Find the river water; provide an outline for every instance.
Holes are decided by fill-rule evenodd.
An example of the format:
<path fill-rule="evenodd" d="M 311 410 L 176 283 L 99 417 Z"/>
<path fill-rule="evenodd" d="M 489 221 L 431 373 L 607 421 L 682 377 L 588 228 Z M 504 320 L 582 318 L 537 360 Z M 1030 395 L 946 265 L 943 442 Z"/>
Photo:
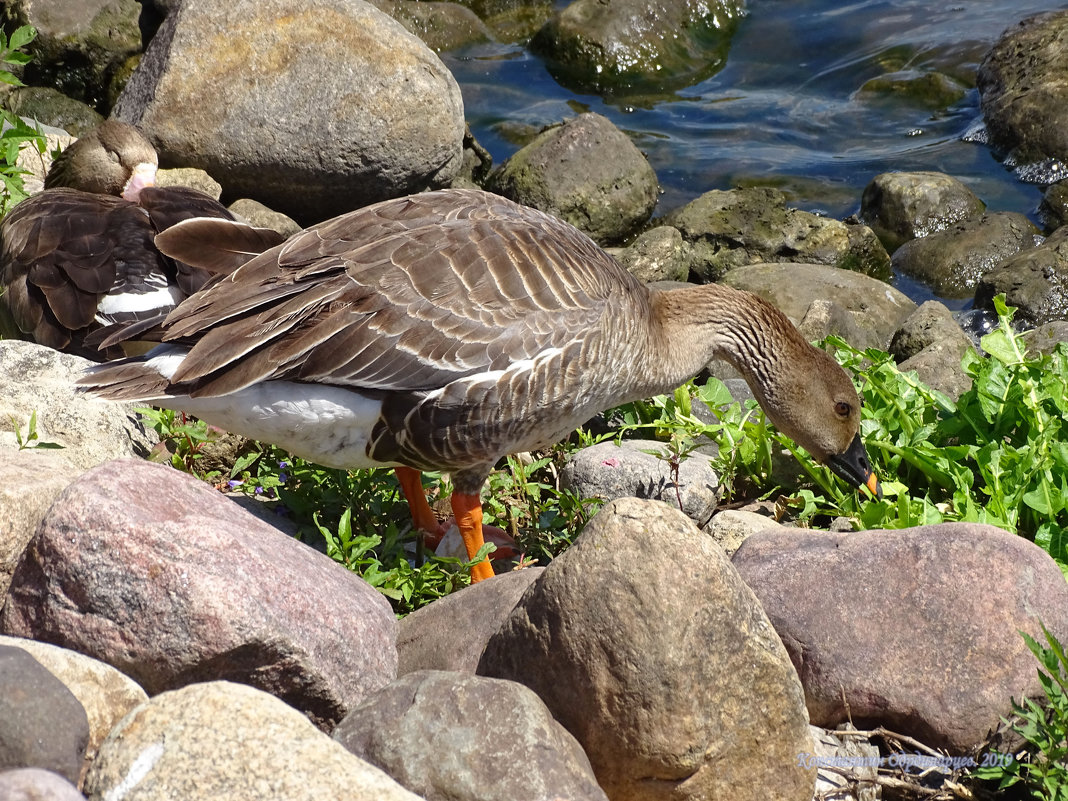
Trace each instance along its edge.
<path fill-rule="evenodd" d="M 964 180 L 994 211 L 1018 211 L 1035 219 L 1042 188 L 1019 180 L 981 141 L 981 120 L 974 76 L 981 59 L 1004 30 L 1033 13 L 1068 8 L 1068 4 L 1051 0 L 869 0 L 851 3 L 838 0 L 750 0 L 747 13 L 734 34 L 725 67 L 711 78 L 671 94 L 611 99 L 571 91 L 555 82 L 539 59 L 517 44 L 480 45 L 441 56 L 462 87 L 466 113 L 475 135 L 499 164 L 519 147 L 508 131 L 524 125 L 544 126 L 586 110 L 601 113 L 631 135 L 653 165 L 663 190 L 656 214 L 662 214 L 709 190 L 754 184 L 775 185 L 787 192 L 791 206 L 842 218 L 858 210 L 862 189 L 877 173 L 895 170 L 936 170 Z M 889 73 L 912 74 L 942 73 L 967 85 L 963 97 L 945 108 L 932 109 L 900 94 L 860 92 L 867 81 Z M 918 301 L 932 296 L 924 287 L 896 278 L 901 289 Z"/>

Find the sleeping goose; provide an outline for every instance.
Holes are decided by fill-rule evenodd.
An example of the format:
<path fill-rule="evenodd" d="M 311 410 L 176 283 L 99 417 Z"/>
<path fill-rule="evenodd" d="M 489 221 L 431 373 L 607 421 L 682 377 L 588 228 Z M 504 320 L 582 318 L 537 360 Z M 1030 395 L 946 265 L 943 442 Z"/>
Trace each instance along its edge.
<path fill-rule="evenodd" d="M 494 466 L 505 454 L 547 446 L 610 406 L 673 390 L 717 357 L 738 367 L 772 422 L 851 484 L 879 491 L 859 435 L 860 401 L 849 377 L 830 356 L 809 344 L 779 310 L 753 294 L 714 284 L 662 291 L 645 287 L 584 234 L 552 216 L 478 190 L 442 190 L 378 203 L 309 228 L 187 299 L 147 335 L 163 343 L 144 356 L 95 367 L 79 383 L 104 398 L 139 401 L 189 412 L 221 428 L 278 445 L 314 462 L 342 469 L 396 466 L 416 526 L 431 532 L 438 527 L 421 488 L 419 470 L 449 470 L 455 487 L 451 504 L 469 555 L 474 556 L 482 543 L 480 491 Z M 157 236 L 157 244 L 172 256 L 195 262 L 204 237 L 226 222 L 189 220 Z M 473 570 L 474 581 L 493 574 L 485 560 Z"/>
<path fill-rule="evenodd" d="M 98 326 L 155 316 L 171 309 L 202 286 L 212 273 L 166 258 L 153 246 L 154 235 L 184 218 L 213 217 L 234 221 L 233 215 L 212 197 L 188 187 L 155 187 L 157 152 L 137 129 L 117 121 L 107 121 L 69 146 L 54 162 L 45 179 L 45 191 L 22 202 L 0 223 L 0 335 L 30 338 L 41 344 L 97 360 L 106 356 L 83 340 Z M 256 253 L 282 241 L 282 236 L 259 229 L 249 229 L 260 233 Z"/>

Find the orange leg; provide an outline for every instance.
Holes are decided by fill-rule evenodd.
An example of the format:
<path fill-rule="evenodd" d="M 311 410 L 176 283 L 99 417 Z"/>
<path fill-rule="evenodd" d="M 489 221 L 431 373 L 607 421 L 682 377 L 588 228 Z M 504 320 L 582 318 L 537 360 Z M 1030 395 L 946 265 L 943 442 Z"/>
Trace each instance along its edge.
<path fill-rule="evenodd" d="M 484 543 L 482 528 L 482 510 L 480 496 L 476 494 L 472 495 L 453 492 L 451 499 L 451 505 L 462 537 L 465 544 L 469 559 L 473 558 Z M 472 583 L 494 576 L 494 572 L 488 558 L 471 567 Z"/>
<path fill-rule="evenodd" d="M 407 467 L 402 466 L 394 468 L 401 486 L 402 492 L 408 504 L 414 525 L 425 533 L 428 544 L 436 545 L 434 538 L 440 541 L 442 532 L 441 527 L 427 500 L 422 484 L 420 471 Z"/>

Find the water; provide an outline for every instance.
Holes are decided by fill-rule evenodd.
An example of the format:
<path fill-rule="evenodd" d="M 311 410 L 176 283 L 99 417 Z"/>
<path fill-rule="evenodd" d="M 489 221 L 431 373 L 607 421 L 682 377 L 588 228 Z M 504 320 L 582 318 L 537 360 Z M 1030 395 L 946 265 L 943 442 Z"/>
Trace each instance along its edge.
<path fill-rule="evenodd" d="M 995 211 L 1018 211 L 1035 219 L 1042 188 L 1018 180 L 983 144 L 961 139 L 982 124 L 974 78 L 978 63 L 1004 30 L 1033 13 L 1068 8 L 1064 0 L 958 0 L 956 6 L 930 0 L 870 0 L 844 4 L 839 0 L 750 0 L 748 14 L 735 33 L 726 66 L 712 78 L 670 95 L 607 99 L 568 90 L 554 81 L 538 58 L 516 45 L 484 45 L 441 56 L 461 85 L 468 119 L 476 136 L 499 164 L 519 147 L 507 132 L 519 125 L 545 126 L 585 110 L 601 113 L 632 135 L 655 169 L 663 191 L 656 214 L 663 214 L 708 190 L 769 183 L 785 190 L 794 207 L 842 218 L 858 210 L 862 189 L 877 173 L 894 170 L 933 170 L 951 174 L 966 183 Z M 902 98 L 857 92 L 867 80 L 900 70 L 945 73 L 970 87 L 959 102 L 935 112 Z M 902 290 L 918 301 L 933 297 L 922 284 L 898 280 Z"/>

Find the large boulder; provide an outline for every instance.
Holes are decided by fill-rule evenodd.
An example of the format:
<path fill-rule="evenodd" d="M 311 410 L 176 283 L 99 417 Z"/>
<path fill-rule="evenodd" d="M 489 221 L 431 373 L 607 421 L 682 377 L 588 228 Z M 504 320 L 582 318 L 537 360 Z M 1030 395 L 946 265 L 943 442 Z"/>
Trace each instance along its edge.
<path fill-rule="evenodd" d="M 61 353 L 50 348 L 21 340 L 0 340 L 0 420 L 6 423 L 0 427 L 0 450 L 17 449 L 19 435 L 26 447 L 61 447 L 56 452 L 75 468 L 86 469 L 107 460 L 128 456 L 146 456 L 159 437 L 146 427 L 134 410 L 134 405 L 114 403 L 77 391 L 75 382 L 92 363 L 75 355 Z M 31 419 L 35 425 L 37 439 L 28 441 Z"/>
<path fill-rule="evenodd" d="M 64 684 L 23 649 L 0 644 L 0 770 L 33 767 L 50 770 L 75 783 L 79 778 L 89 738 L 89 726 L 84 708 Z"/>
<path fill-rule="evenodd" d="M 945 230 L 906 242 L 893 253 L 892 262 L 895 271 L 917 278 L 942 298 L 965 298 L 973 295 L 976 286 L 982 275 L 1005 259 L 1033 246 L 1040 230 L 1023 215 L 1011 211 L 984 214 L 955 223 Z"/>
<path fill-rule="evenodd" d="M 661 798 L 684 799 L 811 799 L 816 774 L 798 765 L 798 753 L 813 750 L 797 676 L 757 600 L 735 572 L 720 548 L 679 511 L 656 501 L 623 498 L 609 503 L 593 518 L 573 545 L 553 561 L 522 597 L 498 634 L 489 640 L 478 673 L 518 681 L 532 688 L 585 749 L 601 786 L 613 801 Z"/>
<path fill-rule="evenodd" d="M 285 700 L 325 728 L 332 726 L 365 694 L 393 680 L 396 670 L 396 622 L 388 601 L 364 581 L 329 558 L 256 519 L 204 483 L 171 468 L 135 460 L 118 460 L 91 470 L 62 492 L 17 565 L 0 618 L 0 632 L 59 644 L 108 663 L 130 676 L 150 694 L 208 679 L 226 679 L 254 685 Z"/>
<path fill-rule="evenodd" d="M 976 74 L 982 110 L 991 143 L 1015 163 L 1028 163 L 1050 159 L 1068 161 L 1068 85 L 1063 79 L 1068 69 L 1068 11 L 1058 11 L 1030 17 L 1011 27 L 985 56 Z"/>
<path fill-rule="evenodd" d="M 786 646 L 801 677 L 812 723 L 830 728 L 849 720 L 860 726 L 881 725 L 957 754 L 970 752 L 1011 713 L 1010 699 L 1043 696 L 1034 658 L 1019 633 L 1023 630 L 1044 643 L 1040 620 L 1063 642 L 1068 635 L 1068 586 L 1054 559 L 1028 540 L 989 525 L 954 523 L 898 530 L 828 533 L 795 530 L 765 531 L 750 536 L 732 558 L 734 566 L 756 594 Z"/>
<path fill-rule="evenodd" d="M 522 798 L 579 801 L 608 801 L 603 791 L 597 785 L 589 761 L 576 741 L 552 716 L 535 693 L 519 683 L 463 673 L 429 670 L 410 673 L 363 700 L 338 726 L 331 736 L 356 755 L 383 770 L 406 788 L 430 801 L 511 801 Z"/>
<path fill-rule="evenodd" d="M 651 89 L 658 90 L 690 86 L 714 74 L 723 66 L 736 21 L 745 13 L 745 0 L 658 0 L 652 3 L 645 0 L 574 0 L 553 16 L 535 36 L 532 46 L 547 59 L 550 70 L 562 83 L 601 93 L 618 94 Z"/>
<path fill-rule="evenodd" d="M 943 173 L 922 171 L 884 173 L 876 176 L 865 188 L 862 195 L 860 216 L 875 232 L 891 252 L 907 241 L 946 229 L 955 222 L 979 215 L 985 208 L 985 204 L 966 186 L 959 180 Z"/>
<path fill-rule="evenodd" d="M 115 726 L 128 712 L 148 698 L 144 690 L 128 677 L 108 665 L 79 653 L 52 645 L 22 638 L 0 636 L 0 646 L 18 648 L 26 652 L 64 685 L 83 707 L 89 726 L 88 744 L 85 750 L 86 761 L 91 761 L 103 741 Z"/>
<path fill-rule="evenodd" d="M 875 347 L 885 350 L 896 330 L 916 309 L 916 304 L 898 290 L 875 278 L 822 265 L 777 263 L 773 264 L 758 264 L 736 268 L 723 277 L 723 283 L 758 294 L 779 308 L 798 324 L 811 340 L 830 333 L 839 334 L 856 348 Z M 812 325 L 805 324 L 808 317 L 817 317 L 821 320 L 811 320 Z"/>
<path fill-rule="evenodd" d="M 535 567 L 500 574 L 452 593 L 414 611 L 400 621 L 397 644 L 399 677 L 418 670 L 435 670 L 474 673 L 487 642 L 498 630 L 528 586 L 543 572 L 544 568 Z"/>
<path fill-rule="evenodd" d="M 182 165 L 204 168 L 223 184 L 227 199 L 245 196 L 258 200 L 306 225 L 379 200 L 446 184 L 460 169 L 465 128 L 462 99 L 455 80 L 436 55 L 402 25 L 363 0 L 314 0 L 295 6 L 286 0 L 238 0 L 221 4 L 207 0 L 188 0 L 166 18 L 116 105 L 114 116 L 140 126 L 159 149 L 163 166 Z"/>
<path fill-rule="evenodd" d="M 1062 227 L 1049 236 L 1041 245 L 1020 252 L 1004 260 L 982 276 L 976 287 L 975 304 L 976 309 L 992 309 L 995 295 L 1004 294 L 1008 305 L 1017 308 L 1016 321 L 1033 327 L 1054 321 L 1068 319 L 1068 227 Z"/>
<path fill-rule="evenodd" d="M 210 799 L 214 801 L 248 801 L 253 798 L 292 801 L 322 801 L 329 798 L 350 801 L 421 801 L 378 769 L 354 756 L 307 720 L 301 713 L 271 695 L 244 685 L 216 680 L 160 694 L 133 710 L 116 728 L 102 746 L 86 778 L 85 791 L 94 799 L 120 798 L 124 801 L 158 801 L 162 799 Z"/>
<path fill-rule="evenodd" d="M 125 62 L 142 52 L 142 39 L 139 25 L 140 3 L 136 0 L 78 0 L 74 2 L 27 0 L 7 0 L 1 9 L 7 25 L 31 24 L 39 33 L 28 49 L 33 58 L 25 70 L 24 78 L 27 83 L 55 87 L 68 96 L 85 102 L 106 114 L 110 106 L 106 89 L 109 83 L 122 73 Z"/>
<path fill-rule="evenodd" d="M 574 225 L 602 244 L 618 242 L 649 218 L 657 202 L 658 186 L 656 175 L 645 157 L 624 133 L 605 117 L 594 113 L 585 113 L 546 130 L 516 153 L 491 176 L 491 188 L 510 199 L 552 214 Z"/>

